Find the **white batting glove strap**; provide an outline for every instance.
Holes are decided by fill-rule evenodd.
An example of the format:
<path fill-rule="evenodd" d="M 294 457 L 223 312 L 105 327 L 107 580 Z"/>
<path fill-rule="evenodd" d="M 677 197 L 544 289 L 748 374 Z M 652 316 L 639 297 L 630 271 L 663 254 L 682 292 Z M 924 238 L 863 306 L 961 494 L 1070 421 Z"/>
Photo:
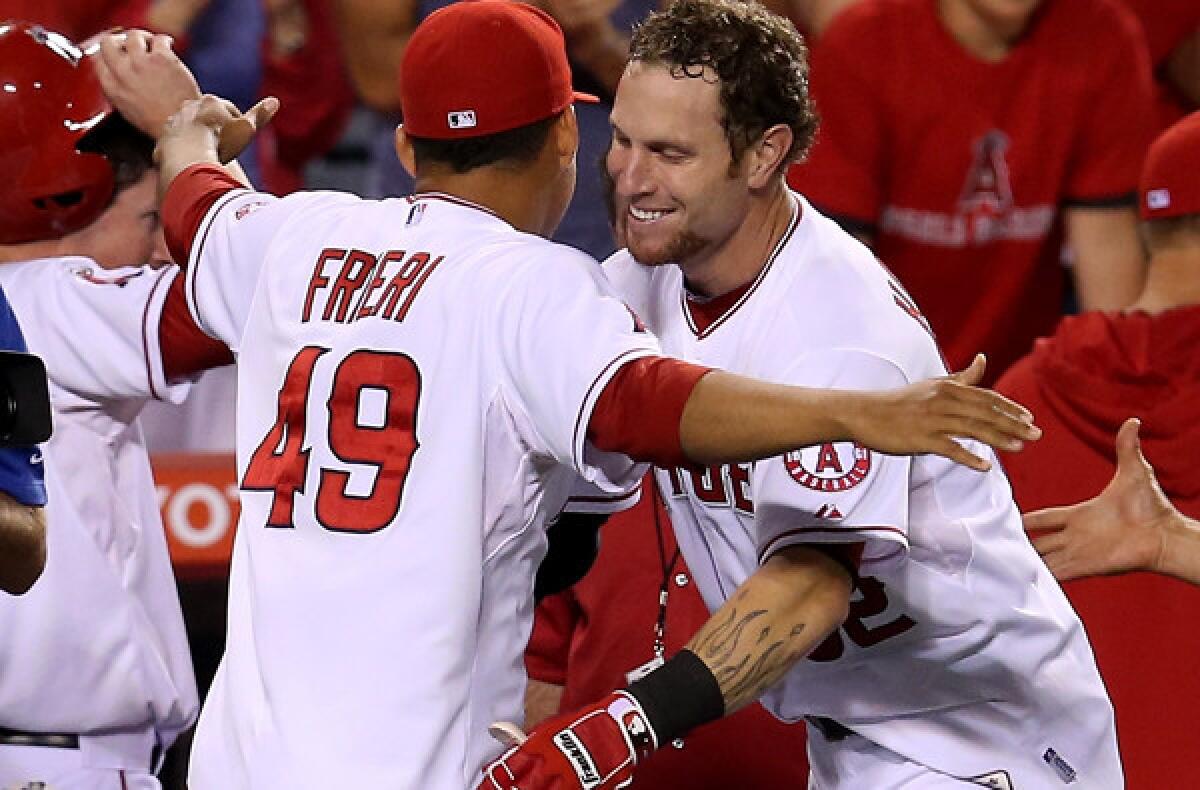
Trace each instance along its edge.
<path fill-rule="evenodd" d="M 635 697 L 625 691 L 615 691 L 616 698 L 606 707 L 607 712 L 619 725 L 636 763 L 644 759 L 659 747 L 657 735 L 654 731 L 645 712 Z"/>

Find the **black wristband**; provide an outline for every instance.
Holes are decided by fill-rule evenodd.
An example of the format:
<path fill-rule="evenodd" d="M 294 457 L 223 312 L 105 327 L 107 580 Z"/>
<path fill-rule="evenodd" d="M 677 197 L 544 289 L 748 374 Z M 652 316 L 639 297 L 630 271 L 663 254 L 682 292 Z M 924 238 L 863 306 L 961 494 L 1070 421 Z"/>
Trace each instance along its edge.
<path fill-rule="evenodd" d="M 722 717 L 725 712 L 724 700 L 717 680 L 701 659 L 689 650 L 684 649 L 646 676 L 630 684 L 627 690 L 641 705 L 660 745 L 684 735 L 696 727 Z"/>

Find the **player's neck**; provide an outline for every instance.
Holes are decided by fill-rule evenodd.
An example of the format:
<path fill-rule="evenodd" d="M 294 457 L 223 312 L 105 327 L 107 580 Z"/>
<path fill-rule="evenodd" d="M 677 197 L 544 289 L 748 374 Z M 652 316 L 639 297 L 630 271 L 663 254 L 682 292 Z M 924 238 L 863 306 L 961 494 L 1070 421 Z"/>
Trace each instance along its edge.
<path fill-rule="evenodd" d="M 474 203 L 491 211 L 518 230 L 548 237 L 546 214 L 548 210 L 542 197 L 545 192 L 545 179 L 527 170 L 483 167 L 459 174 L 445 169 L 418 176 L 415 186 L 415 192 L 441 192 Z"/>
<path fill-rule="evenodd" d="M 937 0 L 938 16 L 950 35 L 971 55 L 985 62 L 998 63 L 1007 57 L 1028 28 L 1029 20 L 1018 26 L 1014 25 L 1007 29 L 982 16 L 961 0 Z"/>
<path fill-rule="evenodd" d="M 1159 251 L 1154 254 L 1149 264 L 1146 283 L 1136 301 L 1127 308 L 1126 312 L 1137 311 L 1155 314 L 1179 307 L 1191 305 L 1200 305 L 1200 247 L 1184 246 Z"/>
<path fill-rule="evenodd" d="M 0 263 L 18 262 L 45 258 L 58 257 L 62 255 L 60 239 L 49 240 L 9 245 L 0 245 Z"/>
<path fill-rule="evenodd" d="M 752 206 L 746 217 L 735 232 L 722 243 L 701 255 L 679 263 L 690 290 L 700 296 L 715 298 L 735 290 L 753 281 L 767 264 L 772 253 L 790 227 L 794 213 L 800 209 L 794 205 L 789 192 L 780 182 L 778 189 L 773 189 Z"/>

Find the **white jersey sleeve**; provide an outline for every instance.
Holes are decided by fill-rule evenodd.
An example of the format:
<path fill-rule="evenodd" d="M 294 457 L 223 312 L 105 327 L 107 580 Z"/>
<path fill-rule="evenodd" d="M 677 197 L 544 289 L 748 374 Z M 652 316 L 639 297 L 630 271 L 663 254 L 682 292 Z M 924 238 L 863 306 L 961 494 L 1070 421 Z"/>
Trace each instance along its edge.
<path fill-rule="evenodd" d="M 908 480 L 911 461 L 910 457 L 884 455 L 852 442 L 836 442 L 807 447 L 761 462 L 755 465 L 754 479 L 756 528 L 760 562 L 786 546 L 813 543 L 864 543 L 860 572 L 871 576 L 904 556 L 908 547 Z M 861 351 L 830 350 L 804 356 L 785 378 L 786 383 L 802 386 L 860 390 L 883 390 L 909 384 L 900 368 L 882 357 Z"/>
<path fill-rule="evenodd" d="M 185 292 L 189 309 L 198 326 L 207 334 L 225 343 L 235 355 L 239 351 L 246 322 L 256 291 L 256 285 L 274 239 L 284 232 L 303 232 L 301 214 L 309 208 L 357 199 L 328 192 L 300 192 L 281 198 L 269 194 L 243 189 L 235 189 L 221 195 L 204 217 L 194 237 L 186 270 Z M 307 276 L 310 272 L 297 272 L 297 277 Z"/>
<path fill-rule="evenodd" d="M 630 360 L 659 354 L 658 342 L 614 293 L 595 263 L 585 256 L 559 248 L 563 259 L 525 267 L 514 277 L 512 297 L 503 300 L 499 320 L 509 325 L 502 336 L 515 339 L 505 349 L 506 399 L 533 451 L 572 468 L 605 495 L 623 495 L 635 489 L 646 468 L 623 455 L 598 451 L 586 441 L 587 431 L 597 400 L 617 371 Z"/>
<path fill-rule="evenodd" d="M 29 343 L 46 362 L 48 377 L 64 390 L 92 401 L 151 397 L 178 403 L 185 398 L 191 382 L 167 383 L 163 368 L 158 329 L 163 306 L 172 283 L 180 272 L 174 265 L 158 269 L 147 267 L 102 268 L 90 259 L 79 256 L 0 264 L 0 279 Z"/>

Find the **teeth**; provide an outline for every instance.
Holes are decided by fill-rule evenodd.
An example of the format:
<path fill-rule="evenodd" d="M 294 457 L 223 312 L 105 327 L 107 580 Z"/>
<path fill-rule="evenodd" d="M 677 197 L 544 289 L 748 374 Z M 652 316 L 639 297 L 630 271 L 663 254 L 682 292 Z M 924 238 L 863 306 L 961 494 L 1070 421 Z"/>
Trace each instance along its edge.
<path fill-rule="evenodd" d="M 640 221 L 654 221 L 666 215 L 667 211 L 656 211 L 642 210 L 630 205 L 630 212 L 633 217 Z"/>

